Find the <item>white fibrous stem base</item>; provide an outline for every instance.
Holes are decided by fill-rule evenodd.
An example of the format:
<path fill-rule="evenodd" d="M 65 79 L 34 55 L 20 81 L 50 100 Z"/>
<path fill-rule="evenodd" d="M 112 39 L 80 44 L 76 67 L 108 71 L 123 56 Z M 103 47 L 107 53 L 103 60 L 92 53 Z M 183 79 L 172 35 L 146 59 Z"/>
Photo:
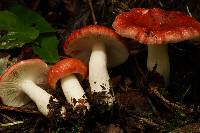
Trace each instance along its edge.
<path fill-rule="evenodd" d="M 88 102 L 87 101 L 87 97 L 86 99 L 85 93 L 78 80 L 74 74 L 72 74 L 70 75 L 65 77 L 61 80 L 61 84 L 63 92 L 67 100 L 74 108 L 79 107 L 87 107 L 88 111 L 90 107 Z"/>
<path fill-rule="evenodd" d="M 161 46 L 155 45 L 148 45 L 148 49 L 147 66 L 148 70 L 151 70 L 151 72 L 156 64 L 157 64 L 156 71 L 157 72 L 162 76 L 163 76 L 165 82 L 165 86 L 167 86 L 169 82 L 170 68 L 169 58 L 168 53 L 168 48 L 167 44 L 165 45 L 159 45 Z"/>
<path fill-rule="evenodd" d="M 97 92 L 101 92 L 105 93 L 105 99 L 104 99 L 107 104 L 108 102 L 108 105 L 112 105 L 114 100 L 113 92 L 112 88 L 110 84 L 110 79 L 107 68 L 107 58 L 106 54 L 105 45 L 103 44 L 98 43 L 94 44 L 91 54 L 89 62 L 89 81 L 91 88 L 92 93 Z"/>
<path fill-rule="evenodd" d="M 30 98 L 31 99 L 32 99 L 38 108 L 38 109 L 43 115 L 47 116 L 49 112 L 49 108 L 48 110 L 47 106 L 49 103 L 49 101 L 52 96 L 53 95 L 51 95 L 44 90 L 38 86 L 31 80 L 23 80 L 21 84 L 20 82 L 21 89 L 23 92 L 27 94 Z M 65 114 L 65 111 L 62 107 L 61 113 Z M 59 100 L 56 99 L 52 99 L 56 102 Z"/>

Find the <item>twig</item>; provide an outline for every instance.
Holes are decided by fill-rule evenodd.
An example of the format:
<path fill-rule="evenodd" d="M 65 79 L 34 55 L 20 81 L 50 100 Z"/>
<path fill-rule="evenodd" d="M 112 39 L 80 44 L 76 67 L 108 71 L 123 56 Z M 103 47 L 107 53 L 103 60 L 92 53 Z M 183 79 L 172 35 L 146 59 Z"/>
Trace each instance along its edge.
<path fill-rule="evenodd" d="M 40 2 L 40 0 L 36 0 L 33 4 L 32 8 L 33 10 L 37 10 L 38 6 Z"/>
<path fill-rule="evenodd" d="M 153 120 L 142 117 L 138 118 L 141 119 L 139 120 L 148 125 L 150 125 L 156 127 L 160 126 L 160 125 L 154 122 L 153 121 Z"/>
<path fill-rule="evenodd" d="M 8 116 L 4 114 L 0 113 L 3 117 L 12 122 L 16 121 L 15 120 Z"/>
<path fill-rule="evenodd" d="M 0 105 L 0 110 L 6 110 L 20 112 L 24 113 L 37 114 L 41 114 L 39 111 L 28 109 L 17 107 L 6 106 Z"/>
<path fill-rule="evenodd" d="M 6 127 L 16 125 L 21 124 L 24 122 L 22 121 L 16 121 L 10 117 L 4 114 L 0 113 L 3 117 L 10 121 L 10 123 L 6 123 L 4 124 L 5 123 L 0 123 L 0 127 Z"/>
<path fill-rule="evenodd" d="M 150 119 L 143 117 L 132 114 L 131 113 L 131 117 L 133 117 L 137 119 L 141 122 L 150 126 L 154 127 L 158 127 L 162 128 L 163 126 L 156 123 L 151 119 Z"/>
<path fill-rule="evenodd" d="M 5 127 L 12 126 L 16 125 L 21 124 L 24 122 L 22 121 L 14 121 L 16 122 L 7 123 L 3 124 L 5 123 L 0 123 L 0 127 Z"/>
<path fill-rule="evenodd" d="M 89 4 L 92 15 L 93 22 L 96 26 L 97 23 L 96 18 L 94 12 L 93 6 L 91 0 L 88 0 L 88 4 Z"/>
<path fill-rule="evenodd" d="M 182 106 L 175 103 L 172 103 L 163 96 L 158 92 L 158 87 L 151 85 L 149 85 L 149 87 L 148 91 L 151 93 L 152 93 L 158 97 L 164 104 L 168 109 L 172 110 L 177 109 L 175 110 L 180 110 L 186 113 L 192 113 L 193 111 L 193 109 L 185 107 L 186 106 Z"/>
<path fill-rule="evenodd" d="M 189 16 L 193 17 L 188 6 L 186 5 L 187 12 L 189 15 Z"/>

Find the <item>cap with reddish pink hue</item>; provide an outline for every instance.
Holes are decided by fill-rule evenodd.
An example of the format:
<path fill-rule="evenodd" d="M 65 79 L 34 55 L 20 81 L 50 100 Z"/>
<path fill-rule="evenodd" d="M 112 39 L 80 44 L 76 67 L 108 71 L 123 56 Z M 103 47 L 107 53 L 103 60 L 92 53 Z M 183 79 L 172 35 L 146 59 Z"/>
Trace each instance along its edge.
<path fill-rule="evenodd" d="M 73 58 L 66 58 L 58 62 L 49 69 L 48 76 L 48 83 L 51 88 L 55 88 L 56 86 L 56 84 L 58 80 L 63 78 L 69 75 L 77 73 L 80 74 L 84 79 L 87 75 L 87 70 L 88 72 L 86 65 L 84 63 L 77 59 Z"/>
<path fill-rule="evenodd" d="M 31 79 L 37 79 L 35 78 L 37 74 L 31 75 L 31 76 L 27 73 L 33 73 L 37 72 L 39 75 L 41 71 L 42 72 L 49 70 L 48 69 L 48 67 L 46 63 L 39 59 L 31 59 L 27 60 L 21 61 L 15 64 L 8 69 L 7 70 L 0 78 L 1 82 L 2 80 L 6 80 L 10 78 L 15 79 L 12 77 L 19 78 L 25 78 L 25 76 L 30 77 L 34 77 Z M 41 67 L 45 68 L 46 69 L 41 69 Z M 44 77 L 43 77 L 44 79 L 46 78 Z"/>
<path fill-rule="evenodd" d="M 25 79 L 31 80 L 37 84 L 42 84 L 47 86 L 47 80 L 46 78 L 48 70 L 48 67 L 46 63 L 39 59 L 31 59 L 27 60 L 21 61 L 8 68 L 7 70 L 0 78 L 0 96 L 4 104 L 17 107 L 21 106 L 29 102 L 31 100 L 30 99 L 21 89 L 20 83 L 21 84 Z M 28 89 L 32 89 L 31 87 L 29 88 L 25 88 Z"/>
<path fill-rule="evenodd" d="M 104 44 L 106 48 L 108 61 L 108 67 L 113 67 L 118 65 L 124 62 L 128 57 L 128 52 L 126 47 L 122 42 L 122 40 L 120 36 L 111 29 L 107 27 L 99 25 L 89 25 L 76 30 L 72 32 L 68 38 L 66 40 L 63 47 L 64 49 L 65 54 L 66 54 L 79 59 L 83 61 L 86 64 L 88 64 L 93 45 L 95 45 L 97 41 L 98 42 L 102 42 L 102 44 Z"/>
<path fill-rule="evenodd" d="M 143 44 L 153 44 L 157 45 L 169 43 L 174 43 L 185 40 L 195 39 L 199 38 L 200 34 L 200 23 L 193 18 L 189 16 L 184 13 L 176 11 L 167 11 L 157 8 L 148 9 L 142 8 L 134 8 L 128 12 L 124 12 L 118 15 L 112 25 L 116 32 L 122 36 L 125 37 L 134 39 Z"/>

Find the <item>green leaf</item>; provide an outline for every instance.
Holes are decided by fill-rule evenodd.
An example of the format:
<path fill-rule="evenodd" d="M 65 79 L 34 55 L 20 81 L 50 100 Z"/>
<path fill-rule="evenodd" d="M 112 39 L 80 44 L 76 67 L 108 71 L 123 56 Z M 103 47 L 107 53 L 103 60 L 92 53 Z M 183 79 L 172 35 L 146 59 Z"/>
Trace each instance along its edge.
<path fill-rule="evenodd" d="M 33 49 L 34 53 L 40 57 L 44 60 L 49 63 L 54 63 L 58 61 L 59 57 L 58 53 L 58 49 L 57 47 L 59 42 L 57 38 L 55 37 L 57 36 L 53 36 L 54 35 L 50 36 L 40 36 L 37 42 L 38 42 L 39 45 L 33 45 Z"/>
<path fill-rule="evenodd" d="M 55 32 L 55 29 L 53 28 L 52 27 L 42 16 L 35 12 L 23 6 L 19 5 L 13 5 L 13 6 L 9 8 L 9 10 L 19 17 L 21 21 L 22 21 L 29 26 L 33 27 L 40 31 L 40 33 Z"/>
<path fill-rule="evenodd" d="M 22 47 L 24 44 L 32 42 L 38 37 L 39 33 L 39 31 L 34 28 L 27 26 L 22 23 L 21 22 L 18 17 L 14 14 L 8 11 L 0 11 L 0 49 L 9 49 L 17 47 Z"/>
<path fill-rule="evenodd" d="M 55 29 L 51 27 L 51 25 L 41 16 L 35 12 L 28 9 L 20 5 L 15 5 L 8 9 L 12 12 L 6 11 L 0 11 L 0 49 L 7 49 L 16 47 L 20 47 L 27 43 L 29 43 L 36 41 L 34 42 L 38 44 L 33 46 L 34 53 L 47 62 L 51 63 L 55 63 L 59 58 L 58 52 L 58 48 L 57 47 L 59 42 L 55 35 L 49 34 L 45 34 L 55 32 Z M 46 33 L 44 34 L 40 34 L 39 36 L 39 33 Z"/>
<path fill-rule="evenodd" d="M 18 16 L 23 23 L 28 26 L 36 29 L 39 30 L 40 33 L 50 33 L 55 32 L 57 31 L 53 28 L 51 26 L 42 16 L 35 12 L 27 8 L 20 5 L 14 5 L 8 9 L 12 12 L 17 16 Z M 36 41 L 37 45 L 33 45 L 34 54 L 38 55 L 38 56 L 44 60 L 49 63 L 55 63 L 59 58 L 58 52 L 58 48 L 57 47 L 59 42 L 58 41 L 55 35 L 45 34 L 40 34 L 39 38 Z"/>

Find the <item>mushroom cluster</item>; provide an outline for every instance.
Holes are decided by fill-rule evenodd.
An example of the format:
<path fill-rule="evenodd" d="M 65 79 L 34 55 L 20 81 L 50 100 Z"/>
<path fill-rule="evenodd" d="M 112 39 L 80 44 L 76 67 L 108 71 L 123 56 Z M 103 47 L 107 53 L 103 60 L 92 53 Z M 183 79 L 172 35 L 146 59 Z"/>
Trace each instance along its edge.
<path fill-rule="evenodd" d="M 92 94 L 97 93 L 101 94 L 104 98 L 100 99 L 100 104 L 104 104 L 110 107 L 113 105 L 115 99 L 108 69 L 124 63 L 127 59 L 129 54 L 127 49 L 122 40 L 121 36 L 134 39 L 143 44 L 148 45 L 148 50 L 147 67 L 150 71 L 157 63 L 157 67 L 156 71 L 164 77 L 166 86 L 168 84 L 170 69 L 169 58 L 167 50 L 167 44 L 179 42 L 185 40 L 200 38 L 200 25 L 197 21 L 183 13 L 172 11 L 167 11 L 157 8 L 148 9 L 140 8 L 135 8 L 130 11 L 122 13 L 117 16 L 112 26 L 116 31 L 104 26 L 96 25 L 91 25 L 83 27 L 72 32 L 67 38 L 63 46 L 65 54 L 72 58 L 64 58 L 49 68 L 47 64 L 40 59 L 30 59 L 18 62 L 6 70 L 0 77 L 0 97 L 3 104 L 10 106 L 19 107 L 27 104 L 30 100 L 34 101 L 39 111 L 47 117 L 50 111 L 48 106 L 51 100 L 58 103 L 58 99 L 49 94 L 45 89 L 49 87 L 56 90 L 57 81 L 60 80 L 62 90 L 69 104 L 71 104 L 74 110 L 80 108 L 85 110 L 89 110 L 90 106 L 84 90 L 79 81 L 78 75 L 85 79 L 89 73 L 89 82 Z M 61 106 L 60 111 L 61 116 L 65 117 L 66 113 L 64 106 Z"/>
<path fill-rule="evenodd" d="M 43 61 L 39 59 L 30 59 L 21 61 L 15 64 L 6 70 L 4 74 L 0 78 L 0 97 L 3 104 L 10 106 L 16 107 L 20 107 L 26 104 L 32 100 L 36 105 L 38 109 L 44 116 L 49 117 L 50 111 L 49 104 L 50 106 L 50 101 L 59 102 L 59 101 L 45 90 L 43 90 L 49 86 L 52 88 L 56 88 L 56 82 L 61 78 L 61 85 L 65 96 L 67 100 L 75 109 L 76 107 L 89 109 L 89 105 L 83 89 L 80 84 L 78 80 L 73 73 L 80 73 L 83 77 L 87 77 L 87 67 L 78 59 L 67 58 L 58 62 L 49 69 L 48 65 Z M 63 105 L 60 108 L 60 116 L 64 118 L 66 115 L 66 110 Z"/>
<path fill-rule="evenodd" d="M 43 115 L 48 116 L 49 110 L 50 99 L 53 99 L 53 101 L 58 102 L 58 99 L 55 98 L 43 88 L 48 88 L 57 89 L 56 85 L 59 79 L 61 82 L 61 87 L 68 103 L 72 105 L 73 109 L 80 109 L 89 110 L 90 106 L 83 88 L 79 82 L 79 78 L 75 75 L 79 74 L 85 79 L 88 73 L 87 64 L 89 67 L 89 81 L 91 88 L 92 93 L 99 93 L 104 97 L 100 100 L 99 98 L 100 104 L 110 105 L 109 106 L 113 105 L 114 100 L 114 96 L 112 86 L 110 80 L 109 74 L 107 69 L 121 64 L 127 60 L 128 56 L 128 51 L 126 47 L 123 43 L 121 37 L 113 30 L 107 27 L 98 25 L 90 25 L 74 31 L 66 40 L 64 44 L 64 50 L 66 54 L 75 58 L 65 58 L 59 61 L 53 65 L 49 68 L 47 64 L 43 61 L 39 59 L 30 59 L 21 61 L 8 68 L 6 72 L 0 77 L 0 97 L 3 104 L 10 106 L 19 107 L 26 104 L 31 100 L 35 103 L 39 110 Z M 63 106 L 60 109 L 60 113 L 64 117 L 66 110 Z"/>
<path fill-rule="evenodd" d="M 48 106 L 50 99 L 54 99 L 52 100 L 56 102 L 59 101 L 40 87 L 43 86 L 47 86 L 47 78 L 48 67 L 46 63 L 39 59 L 30 59 L 28 60 L 21 61 L 8 68 L 6 71 L 0 78 L 0 96 L 1 100 L 4 104 L 9 106 L 18 107 L 22 106 L 26 104 L 31 100 L 33 100 L 37 106 L 39 111 L 43 114 L 43 115 L 48 116 L 49 112 Z M 65 115 L 65 111 L 66 111 L 64 107 L 60 107 L 60 113 L 63 118 Z"/>

